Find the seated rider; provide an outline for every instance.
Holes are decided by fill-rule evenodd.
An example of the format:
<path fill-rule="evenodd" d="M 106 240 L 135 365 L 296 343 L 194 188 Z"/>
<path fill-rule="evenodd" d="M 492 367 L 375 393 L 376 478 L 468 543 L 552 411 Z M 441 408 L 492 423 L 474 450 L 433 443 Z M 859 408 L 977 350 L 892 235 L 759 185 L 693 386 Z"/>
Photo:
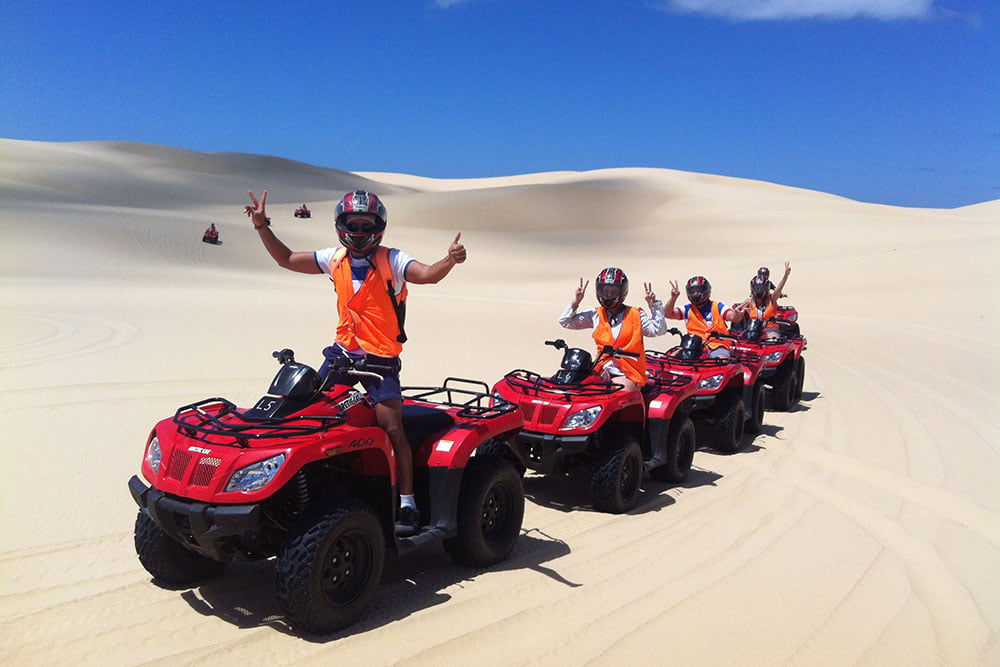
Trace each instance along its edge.
<path fill-rule="evenodd" d="M 606 345 L 638 354 L 639 358 L 625 357 L 605 357 L 599 362 L 598 369 L 604 378 L 622 386 L 628 390 L 638 390 L 646 384 L 646 360 L 643 336 L 658 336 L 666 333 L 666 323 L 662 313 L 662 304 L 657 300 L 650 284 L 645 284 L 645 298 L 651 314 L 640 308 L 625 305 L 624 300 L 628 293 L 628 280 L 621 268 L 609 267 L 602 270 L 594 282 L 600 306 L 595 309 L 577 312 L 588 284 L 581 278 L 573 302 L 568 306 L 559 319 L 561 326 L 570 329 L 594 328 L 593 337 L 600 351 Z"/>
<path fill-rule="evenodd" d="M 742 305 L 729 308 L 723 303 L 711 301 L 711 285 L 703 275 L 690 278 L 686 285 L 686 293 L 690 303 L 681 308 L 675 306 L 676 300 L 680 293 L 678 285 L 675 281 L 671 281 L 671 297 L 664 309 L 665 316 L 670 319 L 685 320 L 687 332 L 698 335 L 704 342 L 710 357 L 721 357 L 726 358 L 730 356 L 729 348 L 731 341 L 725 339 L 713 338 L 708 335 L 713 332 L 728 333 L 727 322 L 738 322 L 743 319 Z"/>
<path fill-rule="evenodd" d="M 218 240 L 219 233 L 214 224 L 215 223 L 210 223 L 210 227 L 206 229 L 203 236 L 203 240 L 208 241 L 214 241 Z"/>
<path fill-rule="evenodd" d="M 790 265 L 787 261 L 785 264 L 785 273 L 782 280 L 777 288 L 769 278 L 770 275 L 769 268 L 764 266 L 759 267 L 757 273 L 767 284 L 769 290 L 773 291 L 775 298 L 787 296 L 783 293 L 782 289 L 790 272 Z"/>
<path fill-rule="evenodd" d="M 773 340 L 780 335 L 779 325 L 774 319 L 778 317 L 777 299 L 783 296 L 783 289 L 791 270 L 790 264 L 786 261 L 784 275 L 778 286 L 774 287 L 769 280 L 766 266 L 758 270 L 758 274 L 750 281 L 751 296 L 741 305 L 748 319 L 759 319 L 763 321 L 763 335 L 766 340 Z"/>

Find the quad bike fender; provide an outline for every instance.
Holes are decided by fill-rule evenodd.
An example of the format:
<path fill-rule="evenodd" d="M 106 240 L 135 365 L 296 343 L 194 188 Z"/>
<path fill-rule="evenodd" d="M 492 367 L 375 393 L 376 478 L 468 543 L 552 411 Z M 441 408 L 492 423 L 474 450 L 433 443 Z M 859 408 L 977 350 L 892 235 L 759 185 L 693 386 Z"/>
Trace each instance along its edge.
<path fill-rule="evenodd" d="M 667 440 L 671 421 L 671 417 L 650 417 L 646 423 L 646 430 L 647 442 L 644 443 L 644 459 L 648 461 L 664 461 L 667 457 Z"/>

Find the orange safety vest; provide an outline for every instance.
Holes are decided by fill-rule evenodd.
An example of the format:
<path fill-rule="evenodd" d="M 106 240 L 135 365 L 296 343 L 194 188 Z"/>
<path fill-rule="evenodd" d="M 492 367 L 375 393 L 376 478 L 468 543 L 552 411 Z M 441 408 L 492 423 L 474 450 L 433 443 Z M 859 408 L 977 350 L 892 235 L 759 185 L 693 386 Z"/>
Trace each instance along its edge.
<path fill-rule="evenodd" d="M 730 347 L 731 341 L 724 339 L 712 338 L 708 337 L 711 332 L 728 333 L 728 328 L 719 308 L 718 302 L 712 301 L 712 320 L 711 324 L 703 317 L 699 309 L 692 304 L 688 309 L 688 315 L 686 326 L 688 333 L 699 335 L 710 350 L 721 347 Z"/>
<path fill-rule="evenodd" d="M 604 307 L 597 308 L 599 322 L 593 333 L 594 340 L 600 351 L 606 344 L 626 351 L 640 354 L 639 358 L 620 357 L 616 358 L 606 358 L 599 363 L 598 370 L 608 363 L 613 361 L 631 381 L 641 387 L 646 384 L 646 362 L 641 319 L 638 308 L 627 306 L 617 340 L 613 335 L 611 326 Z"/>
<path fill-rule="evenodd" d="M 405 283 L 400 294 L 395 295 L 392 271 L 388 259 L 389 249 L 380 246 L 375 250 L 368 273 L 355 294 L 354 290 L 350 262 L 345 260 L 348 252 L 343 248 L 337 249 L 330 267 L 330 278 L 336 290 L 339 320 L 336 332 L 336 341 L 347 350 L 360 348 L 369 354 L 389 357 L 398 356 L 406 339 L 403 329 L 403 320 L 407 290 Z"/>
<path fill-rule="evenodd" d="M 777 306 L 773 299 L 769 299 L 768 303 L 764 308 L 762 314 L 752 299 L 751 306 L 746 315 L 751 319 L 756 319 L 769 320 L 778 316 Z M 765 322 L 764 329 L 778 329 L 779 325 L 775 322 Z"/>

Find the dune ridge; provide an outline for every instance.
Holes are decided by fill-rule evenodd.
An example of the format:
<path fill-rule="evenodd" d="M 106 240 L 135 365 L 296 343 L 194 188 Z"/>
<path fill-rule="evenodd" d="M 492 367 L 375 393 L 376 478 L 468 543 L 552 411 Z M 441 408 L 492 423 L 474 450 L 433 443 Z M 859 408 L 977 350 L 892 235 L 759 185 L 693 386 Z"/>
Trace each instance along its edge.
<path fill-rule="evenodd" d="M 616 169 L 450 180 L 372 172 L 353 174 L 266 156 L 197 152 L 125 142 L 46 143 L 0 139 L 0 438 L 4 443 L 0 468 L 0 643 L 10 664 L 272 663 L 416 664 L 802 664 L 999 664 L 1000 656 L 1000 403 L 996 257 L 1000 256 L 1000 200 L 951 210 L 874 205 L 780 185 L 659 169 Z M 391 563 L 367 615 L 355 626 L 330 638 L 305 640 L 289 632 L 275 598 L 269 563 L 234 564 L 219 578 L 180 592 L 155 586 L 135 558 L 131 535 L 136 509 L 126 489 L 152 424 L 191 400 L 222 395 L 244 406 L 263 394 L 275 370 L 271 350 L 290 347 L 312 365 L 332 338 L 335 316 L 329 280 L 282 271 L 267 256 L 242 212 L 247 190 L 268 190 L 273 226 L 286 244 L 304 250 L 337 244 L 330 219 L 338 197 L 359 186 L 383 194 L 391 214 L 385 241 L 429 262 L 440 257 L 459 230 L 470 258 L 439 285 L 411 287 L 403 383 L 432 385 L 448 375 L 494 381 L 513 368 L 554 371 L 559 359 L 541 341 L 555 337 L 589 347 L 590 333 L 561 330 L 556 320 L 582 277 L 590 281 L 604 265 L 621 265 L 631 278 L 630 303 L 642 305 L 642 281 L 666 297 L 670 281 L 706 274 L 719 301 L 741 300 L 758 265 L 793 266 L 787 289 L 809 340 L 804 400 L 793 412 L 767 412 L 764 431 L 733 456 L 698 450 L 690 479 L 679 487 L 646 480 L 640 506 L 621 517 L 594 513 L 580 484 L 528 475 L 524 531 L 509 561 L 483 571 L 459 568 L 437 547 Z M 199 242 L 210 221 L 221 230 L 221 247 Z M 291 216 L 303 201 L 315 212 L 307 221 Z M 646 347 L 665 350 L 673 339 L 655 337 Z"/>

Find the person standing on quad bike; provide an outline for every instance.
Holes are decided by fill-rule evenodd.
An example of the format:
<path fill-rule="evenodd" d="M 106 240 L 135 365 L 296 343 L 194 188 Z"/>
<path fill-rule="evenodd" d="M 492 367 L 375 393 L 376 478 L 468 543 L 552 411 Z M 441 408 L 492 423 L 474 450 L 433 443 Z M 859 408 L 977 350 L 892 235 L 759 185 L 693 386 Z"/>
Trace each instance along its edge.
<path fill-rule="evenodd" d="M 761 267 L 756 275 L 750 282 L 751 296 L 741 306 L 748 319 L 756 319 L 763 320 L 763 329 L 765 339 L 773 339 L 779 335 L 779 325 L 773 320 L 778 316 L 777 299 L 783 296 L 783 289 L 791 271 L 790 264 L 786 261 L 784 275 L 778 286 L 774 287 L 769 280 L 769 272 L 767 267 Z"/>
<path fill-rule="evenodd" d="M 686 293 L 690 303 L 682 308 L 674 306 L 680 293 L 677 282 L 670 280 L 671 296 L 663 311 L 668 319 L 685 320 L 688 333 L 698 335 L 708 348 L 710 357 L 729 357 L 730 340 L 709 337 L 712 332 L 728 333 L 727 322 L 740 322 L 744 316 L 742 304 L 728 309 L 725 304 L 711 300 L 711 284 L 704 276 L 694 276 L 686 283 Z"/>
<path fill-rule="evenodd" d="M 643 309 L 625 305 L 624 301 L 628 291 L 628 280 L 621 268 L 609 267 L 602 270 L 594 283 L 600 307 L 578 313 L 577 309 L 583 299 L 588 282 L 581 278 L 573 301 L 565 310 L 559 320 L 561 326 L 570 329 L 594 328 L 593 338 L 599 349 L 609 345 L 627 352 L 638 354 L 638 358 L 606 357 L 599 363 L 599 370 L 606 379 L 621 385 L 627 390 L 637 390 L 646 384 L 646 362 L 643 336 L 653 337 L 666 333 L 666 323 L 663 317 L 662 303 L 657 300 L 650 284 L 645 284 L 646 300 L 651 312 L 647 314 Z"/>
<path fill-rule="evenodd" d="M 399 355 L 406 338 L 403 328 L 407 281 L 417 284 L 434 284 L 446 277 L 454 266 L 465 261 L 468 254 L 457 233 L 444 258 L 429 265 L 420 262 L 401 250 L 380 246 L 387 219 L 386 207 L 375 193 L 359 190 L 347 193 L 337 205 L 335 223 L 341 246 L 307 252 L 291 251 L 266 224 L 265 208 L 267 193 L 266 189 L 259 200 L 250 192 L 251 204 L 244 207 L 266 249 L 279 266 L 300 273 L 329 275 L 337 295 L 338 324 L 335 344 L 323 349 L 325 360 L 320 370 L 321 377 L 327 378 L 337 357 L 365 358 L 368 368 L 384 378 L 362 377 L 361 382 L 374 406 L 378 424 L 388 435 L 394 451 L 401 506 L 396 525 L 396 533 L 404 537 L 419 532 L 420 520 L 414 497 L 412 452 L 403 429 Z M 358 380 L 344 376 L 336 379 L 338 383 L 353 384 Z"/>

